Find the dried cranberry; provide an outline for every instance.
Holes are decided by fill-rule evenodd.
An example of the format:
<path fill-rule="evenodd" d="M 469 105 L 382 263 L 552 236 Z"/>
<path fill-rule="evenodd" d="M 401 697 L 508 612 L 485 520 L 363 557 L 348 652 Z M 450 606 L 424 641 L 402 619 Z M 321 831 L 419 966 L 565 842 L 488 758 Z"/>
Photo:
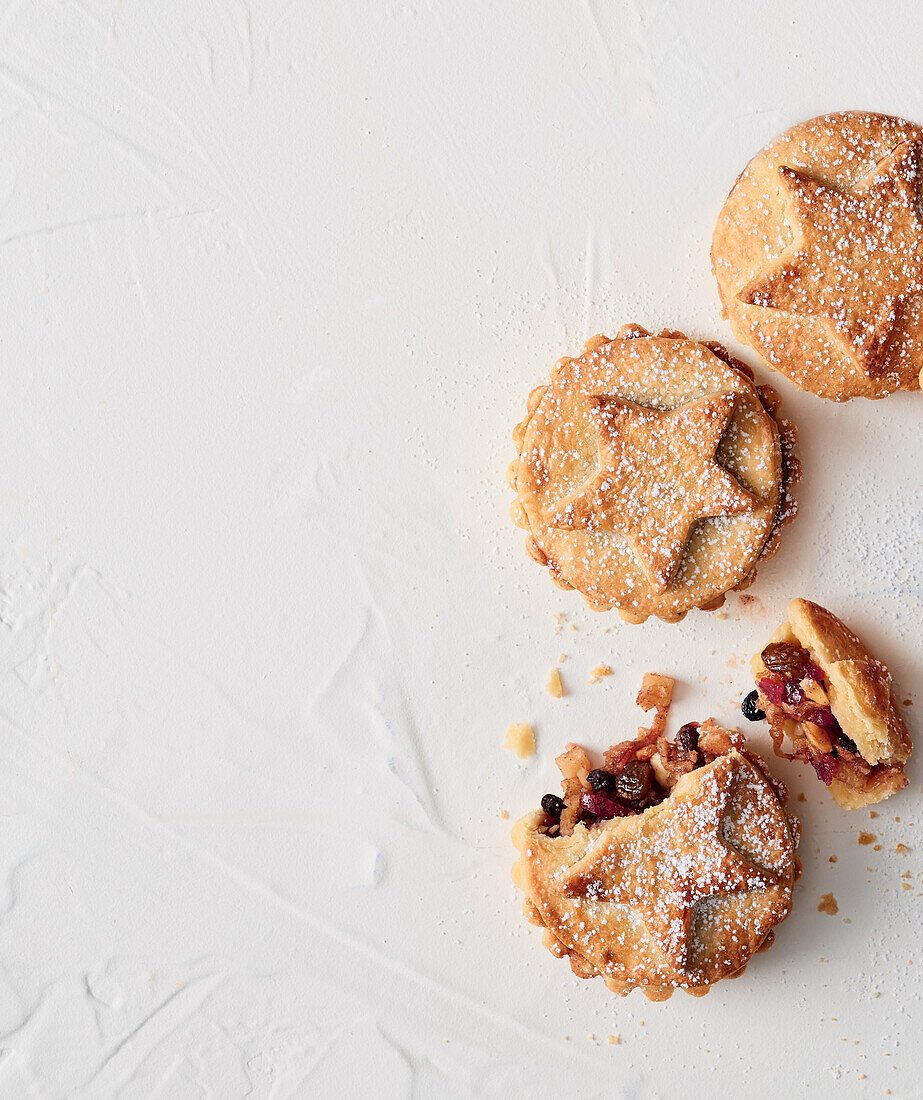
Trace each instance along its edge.
<path fill-rule="evenodd" d="M 824 728 L 828 728 L 834 726 L 836 721 L 832 714 L 830 707 L 819 707 L 807 705 L 800 709 L 796 716 L 799 721 L 807 721 Z"/>
<path fill-rule="evenodd" d="M 758 690 L 752 690 L 744 699 L 741 705 L 741 710 L 745 718 L 750 721 L 760 721 L 766 717 L 765 712 L 758 706 L 758 698 L 759 694 Z"/>
<path fill-rule="evenodd" d="M 634 811 L 611 796 L 602 792 L 584 790 L 581 795 L 581 806 L 587 812 L 601 819 L 606 819 L 631 815 Z"/>
<path fill-rule="evenodd" d="M 783 701 L 784 691 L 784 684 L 780 681 L 767 677 L 765 677 L 759 680 L 759 690 L 768 701 L 774 705 L 781 705 Z"/>
<path fill-rule="evenodd" d="M 601 769 L 594 769 L 587 774 L 587 781 L 593 790 L 611 794 L 615 789 L 616 778 L 611 772 Z"/>
<path fill-rule="evenodd" d="M 837 767 L 837 763 L 835 758 L 832 754 L 813 752 L 808 757 L 808 761 L 814 769 L 819 778 L 829 787 L 836 773 Z"/>
<path fill-rule="evenodd" d="M 653 776 L 652 766 L 647 762 L 634 760 L 628 763 L 616 779 L 616 785 L 615 792 L 622 801 L 633 805 L 641 802 L 649 795 Z"/>
<path fill-rule="evenodd" d="M 543 811 L 551 817 L 556 819 L 560 817 L 565 807 L 563 799 L 552 793 L 546 793 L 541 800 L 541 807 Z"/>
<path fill-rule="evenodd" d="M 777 642 L 768 644 L 762 652 L 761 656 L 763 663 L 768 670 L 787 679 L 801 680 L 804 676 L 806 666 L 810 661 L 810 656 L 807 650 L 796 643 Z"/>
<path fill-rule="evenodd" d="M 809 678 L 823 686 L 827 683 L 823 670 L 813 661 L 809 661 L 806 666 L 803 673 L 802 679 Z"/>
<path fill-rule="evenodd" d="M 790 707 L 796 707 L 805 701 L 805 694 L 799 683 L 794 679 L 790 679 L 785 682 L 783 690 L 783 702 Z"/>
<path fill-rule="evenodd" d="M 698 744 L 698 733 L 699 723 L 694 722 L 690 722 L 681 727 L 677 734 L 676 743 L 683 750 L 688 752 L 696 749 Z"/>

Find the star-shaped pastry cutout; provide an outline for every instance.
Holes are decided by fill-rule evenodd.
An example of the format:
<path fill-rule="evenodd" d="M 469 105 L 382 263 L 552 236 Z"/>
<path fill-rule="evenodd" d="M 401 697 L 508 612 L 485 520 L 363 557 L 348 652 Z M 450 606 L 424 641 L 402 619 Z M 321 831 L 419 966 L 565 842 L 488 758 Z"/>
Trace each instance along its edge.
<path fill-rule="evenodd" d="M 714 457 L 734 409 L 737 394 L 729 392 L 708 396 L 667 413 L 602 394 L 589 398 L 590 412 L 596 429 L 600 472 L 571 499 L 556 506 L 548 522 L 551 527 L 563 530 L 613 531 L 625 534 L 658 591 L 666 590 L 676 570 L 693 524 L 700 518 L 730 515 L 752 510 L 760 504 Z"/>
<path fill-rule="evenodd" d="M 561 881 L 562 892 L 569 897 L 627 906 L 640 916 L 648 932 L 668 961 L 679 970 L 686 971 L 692 917 L 696 904 L 709 897 L 769 888 L 779 880 L 774 873 L 751 863 L 729 847 L 722 838 L 725 813 L 737 782 L 739 765 L 732 756 L 720 758 L 709 772 L 702 774 L 693 793 L 669 799 L 654 818 L 640 819 L 624 818 L 578 861 Z"/>
<path fill-rule="evenodd" d="M 791 247 L 740 291 L 737 298 L 746 304 L 824 318 L 866 374 L 876 374 L 905 300 L 923 291 L 923 228 L 917 210 L 919 141 L 910 140 L 898 146 L 849 192 L 829 187 L 811 177 L 784 165 L 779 168 L 780 182 L 794 217 L 795 240 Z"/>

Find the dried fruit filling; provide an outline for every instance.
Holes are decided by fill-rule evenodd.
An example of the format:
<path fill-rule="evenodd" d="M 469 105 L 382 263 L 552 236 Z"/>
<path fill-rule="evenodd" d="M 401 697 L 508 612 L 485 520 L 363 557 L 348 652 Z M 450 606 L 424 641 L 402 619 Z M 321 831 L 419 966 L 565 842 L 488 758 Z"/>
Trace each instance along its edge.
<path fill-rule="evenodd" d="M 765 702 L 776 755 L 809 763 L 827 786 L 836 778 L 853 787 L 865 788 L 875 769 L 862 758 L 854 742 L 844 733 L 832 712 L 827 694 L 827 682 L 823 671 L 812 659 L 809 651 L 797 643 L 777 642 L 766 646 L 761 655 L 766 674 L 758 680 L 759 694 Z M 786 733 L 791 738 L 794 752 L 784 753 L 781 748 Z"/>
<path fill-rule="evenodd" d="M 645 673 L 636 703 L 646 712 L 655 711 L 650 727 L 640 729 L 637 738 L 617 743 L 604 753 L 602 768 L 594 768 L 586 751 L 579 745 L 571 744 L 555 759 L 562 776 L 563 798 L 549 792 L 541 800 L 544 822 L 537 827 L 548 836 L 571 836 L 577 824 L 582 822 L 589 826 L 601 821 L 638 814 L 663 801 L 682 776 L 736 749 L 761 767 L 758 760 L 747 752 L 743 736 L 737 731 L 720 728 L 711 718 L 702 723 L 688 723 L 679 730 L 675 742 L 670 742 L 664 735 L 674 687 L 674 679 L 660 674 Z"/>
<path fill-rule="evenodd" d="M 563 776 L 564 798 L 546 793 L 541 802 L 546 819 L 542 831 L 551 836 L 570 835 L 578 821 L 590 825 L 599 821 L 638 814 L 664 800 L 681 776 L 709 763 L 734 748 L 743 751 L 744 741 L 737 731 L 725 730 L 710 722 L 701 724 L 689 723 L 680 730 L 675 742 L 671 742 L 657 730 L 642 731 L 637 739 L 620 743 L 605 751 L 602 768 L 593 768 L 585 749 L 572 744 L 556 759 Z"/>

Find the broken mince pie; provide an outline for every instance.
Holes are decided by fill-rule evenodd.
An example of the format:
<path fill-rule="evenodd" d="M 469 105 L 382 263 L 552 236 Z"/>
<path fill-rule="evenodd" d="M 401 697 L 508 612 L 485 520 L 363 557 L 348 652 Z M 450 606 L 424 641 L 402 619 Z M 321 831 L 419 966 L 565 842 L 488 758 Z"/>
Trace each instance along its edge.
<path fill-rule="evenodd" d="M 827 609 L 804 599 L 794 599 L 788 607 L 788 620 L 779 627 L 766 647 L 751 662 L 758 689 L 744 700 L 744 714 L 754 718 L 768 717 L 775 753 L 781 757 L 808 762 L 827 786 L 840 806 L 852 810 L 882 800 L 908 784 L 904 768 L 913 746 L 893 692 L 889 670 L 869 653 L 862 641 Z M 793 751 L 784 753 L 782 746 L 788 736 Z"/>
<path fill-rule="evenodd" d="M 714 609 L 723 603 L 726 591 L 750 584 L 758 561 L 776 552 L 780 527 L 795 515 L 788 491 L 797 469 L 790 457 L 794 428 L 778 418 L 778 395 L 770 387 L 757 387 L 749 370 L 717 344 L 699 344 L 671 331 L 655 337 L 634 325 L 625 327 L 616 339 L 593 337 L 579 357 L 559 359 L 548 384 L 531 392 L 526 416 L 513 433 L 519 456 L 508 469 L 509 482 L 518 495 L 511 512 L 515 523 L 528 531 L 527 551 L 534 560 L 548 568 L 557 586 L 577 589 L 594 610 L 618 609 L 625 620 L 639 624 L 651 615 L 677 622 L 692 608 Z"/>
<path fill-rule="evenodd" d="M 759 758 L 746 751 L 740 733 L 720 728 L 711 720 L 684 726 L 673 743 L 663 734 L 674 681 L 662 676 L 646 676 L 638 704 L 655 709 L 654 721 L 635 738 L 606 750 L 603 768 L 594 768 L 584 749 L 570 744 L 557 761 L 563 775 L 563 797 L 545 795 L 541 808 L 523 817 L 514 827 L 513 840 L 521 855 L 513 869 L 513 880 L 525 893 L 524 911 L 528 921 L 545 929 L 544 943 L 557 958 L 568 957 L 573 972 L 584 979 L 600 974 L 611 991 L 624 995 L 638 987 L 652 1000 L 665 1000 L 677 989 L 703 996 L 715 981 L 740 974 L 755 952 L 770 946 L 777 926 L 790 912 L 793 884 L 801 869 L 795 851 L 800 825 L 785 812 L 786 789 L 769 778 Z"/>

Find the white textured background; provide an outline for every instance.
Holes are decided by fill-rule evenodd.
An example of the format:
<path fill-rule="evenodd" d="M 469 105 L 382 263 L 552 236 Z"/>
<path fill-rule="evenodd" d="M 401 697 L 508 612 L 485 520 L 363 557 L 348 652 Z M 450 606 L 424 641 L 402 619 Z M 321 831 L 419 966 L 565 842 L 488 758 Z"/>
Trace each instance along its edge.
<path fill-rule="evenodd" d="M 22 0 L 0 4 L 0 1049 L 0 1096 L 5 1097 L 663 1097 L 733 1095 L 920 1095 L 921 769 L 876 821 L 838 811 L 806 777 L 804 873 L 794 914 L 741 980 L 657 1006 L 575 980 L 523 922 L 509 875 L 509 825 L 554 783 L 552 758 L 571 737 L 601 748 L 635 729 L 634 693 L 646 668 L 680 678 L 675 720 L 733 717 L 749 679 L 743 663 L 796 593 L 829 602 L 880 647 L 905 698 L 921 674 L 922 403 L 919 394 L 837 408 L 779 385 L 802 434 L 802 515 L 744 603 L 732 597 L 726 614 L 633 628 L 587 612 L 528 561 L 507 517 L 511 426 L 557 356 L 629 320 L 727 339 L 706 257 L 714 215 L 745 160 L 782 128 L 822 111 L 865 106 L 923 120 L 917 4 L 416 0 Z M 540 755 L 523 766 L 500 747 L 509 721 L 535 722 Z M 541 695 L 545 673 L 563 650 L 566 700 Z M 602 660 L 618 675 L 591 688 L 585 675 Z M 826 890 L 840 901 L 833 919 L 815 910 Z M 859 828 L 875 831 L 882 850 L 857 845 Z M 801 791 L 797 767 L 776 769 Z"/>

